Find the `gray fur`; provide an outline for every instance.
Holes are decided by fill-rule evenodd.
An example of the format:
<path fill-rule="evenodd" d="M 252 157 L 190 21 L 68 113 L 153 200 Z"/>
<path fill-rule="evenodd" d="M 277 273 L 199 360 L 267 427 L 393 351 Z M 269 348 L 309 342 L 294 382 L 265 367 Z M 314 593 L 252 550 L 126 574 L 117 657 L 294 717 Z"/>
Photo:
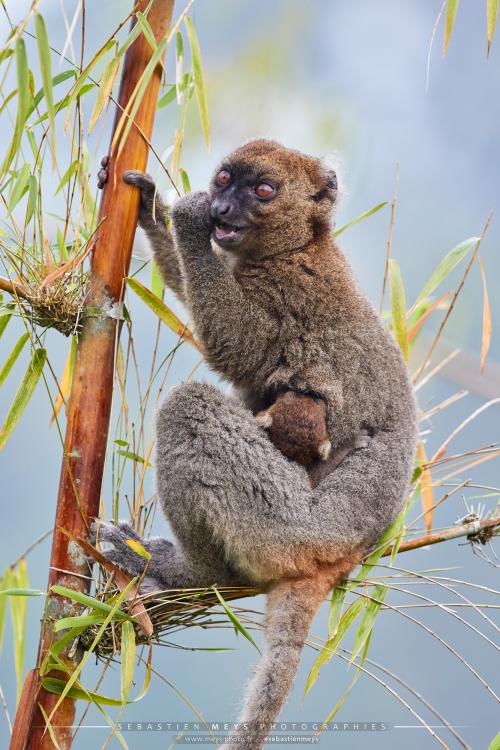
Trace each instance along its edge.
<path fill-rule="evenodd" d="M 319 161 L 265 140 L 240 147 L 224 164 L 260 163 L 284 176 L 280 194 L 266 215 L 255 215 L 263 246 L 254 233 L 254 246 L 239 256 L 233 270 L 212 250 L 210 206 L 213 193 L 192 193 L 176 203 L 172 211 L 174 244 L 164 223 L 151 220 L 152 193 L 150 181 L 126 177 L 142 189 L 141 225 L 146 229 L 167 284 L 186 302 L 210 365 L 236 386 L 242 398 L 227 397 L 210 384 L 183 384 L 173 388 L 157 414 L 156 472 L 158 497 L 179 544 L 175 546 L 160 538 L 142 542 L 152 555 L 147 586 L 162 588 L 256 583 L 268 587 L 267 652 L 248 691 L 242 720 L 250 726 L 234 733 L 233 739 L 244 737 L 252 750 L 259 750 L 291 687 L 312 617 L 328 591 L 344 577 L 398 514 L 407 491 L 415 454 L 416 416 L 411 384 L 397 344 L 355 282 L 347 261 L 332 239 L 330 214 L 335 195 Z M 304 468 L 281 455 L 253 417 L 271 394 L 284 387 L 313 392 L 327 401 L 329 434 L 334 448 L 368 428 L 373 436 L 363 449 L 351 453 L 313 489 Z M 133 574 L 141 573 L 145 562 L 124 543 L 134 532 L 127 526 L 100 525 L 100 538 L 114 543 L 109 558 Z"/>

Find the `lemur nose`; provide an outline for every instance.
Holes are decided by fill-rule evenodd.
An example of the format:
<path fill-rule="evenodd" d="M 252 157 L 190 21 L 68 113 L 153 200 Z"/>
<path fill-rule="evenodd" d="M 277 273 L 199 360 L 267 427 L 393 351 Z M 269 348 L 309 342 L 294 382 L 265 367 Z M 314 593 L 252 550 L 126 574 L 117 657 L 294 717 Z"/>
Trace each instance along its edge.
<path fill-rule="evenodd" d="M 220 200 L 216 198 L 212 203 L 211 208 L 211 216 L 215 219 L 220 218 L 227 217 L 231 210 L 231 206 L 230 202 L 224 200 Z"/>

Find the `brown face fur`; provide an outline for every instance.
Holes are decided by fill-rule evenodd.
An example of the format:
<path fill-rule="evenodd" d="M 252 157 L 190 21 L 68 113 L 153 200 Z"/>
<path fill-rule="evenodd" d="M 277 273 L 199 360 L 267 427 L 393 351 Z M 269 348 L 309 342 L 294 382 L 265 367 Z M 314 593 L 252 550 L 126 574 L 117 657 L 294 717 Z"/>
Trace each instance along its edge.
<path fill-rule="evenodd" d="M 335 172 L 329 169 L 318 159 L 287 148 L 268 140 L 254 140 L 235 150 L 224 160 L 216 171 L 212 180 L 209 193 L 212 200 L 212 216 L 216 222 L 235 226 L 237 230 L 235 236 L 220 239 L 212 235 L 217 244 L 243 258 L 267 257 L 302 247 L 330 229 L 332 208 L 337 195 L 337 182 Z M 256 189 L 262 182 L 271 185 L 274 190 L 273 195 L 264 199 L 259 199 Z M 224 184 L 219 183 L 223 172 Z"/>
<path fill-rule="evenodd" d="M 289 391 L 279 396 L 271 407 L 257 416 L 257 422 L 267 429 L 270 439 L 277 448 L 290 459 L 308 468 L 317 460 L 326 460 L 331 447 L 326 422 L 326 406 L 324 401 L 304 394 Z"/>

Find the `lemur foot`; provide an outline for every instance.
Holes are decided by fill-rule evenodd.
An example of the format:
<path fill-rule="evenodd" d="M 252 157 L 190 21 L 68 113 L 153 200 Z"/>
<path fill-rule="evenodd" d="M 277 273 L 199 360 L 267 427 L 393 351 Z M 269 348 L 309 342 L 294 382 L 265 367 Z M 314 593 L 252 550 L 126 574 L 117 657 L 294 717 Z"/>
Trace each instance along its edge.
<path fill-rule="evenodd" d="M 371 441 L 372 437 L 369 432 L 369 431 L 365 429 L 361 429 L 353 439 L 353 450 L 363 449 L 368 447 Z"/>
<path fill-rule="evenodd" d="M 108 172 L 107 168 L 109 164 L 109 156 L 107 155 L 101 159 L 101 168 L 98 173 L 98 181 L 97 185 L 98 189 L 103 189 L 108 179 Z"/>
<path fill-rule="evenodd" d="M 147 563 L 146 559 L 137 553 L 127 544 L 128 540 L 138 541 L 147 551 L 147 544 L 128 522 L 121 521 L 117 524 L 98 522 L 94 521 L 91 526 L 90 533 L 91 544 L 98 542 L 102 552 L 109 561 L 125 572 L 133 576 L 142 574 Z"/>

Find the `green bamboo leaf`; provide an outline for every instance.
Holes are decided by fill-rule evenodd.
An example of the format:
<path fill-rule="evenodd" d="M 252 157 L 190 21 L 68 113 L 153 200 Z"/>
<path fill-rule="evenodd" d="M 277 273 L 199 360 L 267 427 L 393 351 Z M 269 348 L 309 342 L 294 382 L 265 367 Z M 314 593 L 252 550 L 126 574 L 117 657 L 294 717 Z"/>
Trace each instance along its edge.
<path fill-rule="evenodd" d="M 38 194 L 38 184 L 36 176 L 30 174 L 28 180 L 28 198 L 26 210 L 25 226 L 27 226 L 31 220 L 35 212 Z"/>
<path fill-rule="evenodd" d="M 459 0 L 447 0 L 445 19 L 445 24 L 443 44 L 443 48 L 442 53 L 444 57 L 446 54 L 454 27 Z"/>
<path fill-rule="evenodd" d="M 357 586 L 366 579 L 370 572 L 390 546 L 393 546 L 395 540 L 400 537 L 404 529 L 404 521 L 409 503 L 407 502 L 396 518 L 390 526 L 381 536 L 377 542 L 375 549 L 366 558 L 355 578 L 347 587 L 348 591 L 352 591 Z"/>
<path fill-rule="evenodd" d="M 324 721 L 323 724 L 328 724 L 338 712 L 344 703 L 346 699 L 352 690 L 361 675 L 361 670 L 359 666 L 358 667 L 355 674 L 350 684 L 341 697 L 337 703 Z M 371 636 L 370 634 L 365 644 L 365 645 L 360 663 L 362 664 L 367 655 Z"/>
<path fill-rule="evenodd" d="M 23 677 L 26 624 L 27 604 L 26 595 L 15 595 L 10 597 L 10 606 L 13 634 L 14 658 L 17 688 L 17 704 L 21 695 L 23 684 Z M 12 573 L 11 580 L 15 588 L 24 589 L 28 589 L 28 579 L 26 563 L 23 558 L 19 563 L 17 570 Z"/>
<path fill-rule="evenodd" d="M 438 265 L 428 281 L 424 286 L 417 297 L 416 304 L 424 298 L 429 296 L 474 247 L 476 246 L 480 239 L 479 237 L 472 237 L 465 240 L 452 249 L 443 259 Z"/>
<path fill-rule="evenodd" d="M 140 34 L 142 30 L 139 24 L 134 24 L 129 35 L 122 45 L 118 50 L 118 56 L 121 57 L 124 55 L 127 50 Z M 150 0 L 147 6 L 143 12 L 144 17 L 148 17 L 147 16 L 154 0 Z"/>
<path fill-rule="evenodd" d="M 97 644 L 100 640 L 106 628 L 120 608 L 130 590 L 136 582 L 137 578 L 133 578 L 127 585 L 117 598 L 112 610 L 108 614 L 98 631 L 92 643 L 77 666 L 76 666 L 68 680 L 64 685 L 60 693 L 60 697 L 53 709 L 49 718 L 51 719 L 65 698 L 73 688 L 78 689 L 77 682 L 79 676 L 88 659 L 89 659 Z"/>
<path fill-rule="evenodd" d="M 3 101 L 2 105 L 0 107 L 0 115 L 6 109 L 9 103 L 17 94 L 17 88 L 16 88 L 7 95 Z"/>
<path fill-rule="evenodd" d="M 110 39 L 96 54 L 82 72 L 75 82 L 67 98 L 67 113 L 64 125 L 64 130 L 67 130 L 70 120 L 73 106 L 77 98 L 83 94 L 83 87 L 90 73 L 111 48 L 117 45 L 116 40 Z"/>
<path fill-rule="evenodd" d="M 184 39 L 182 34 L 179 30 L 176 34 L 176 85 L 175 83 L 177 103 L 181 106 L 182 102 L 184 72 L 184 60 L 185 56 Z"/>
<path fill-rule="evenodd" d="M 490 51 L 492 40 L 496 25 L 497 21 L 498 13 L 498 0 L 487 0 L 487 50 L 488 56 Z"/>
<path fill-rule="evenodd" d="M 166 93 L 159 99 L 157 106 L 159 110 L 163 108 L 176 99 L 176 85 L 171 85 L 168 89 Z"/>
<path fill-rule="evenodd" d="M 122 706 L 122 700 L 107 696 L 72 685 L 69 690 L 65 692 L 65 696 L 78 700 L 82 700 L 94 703 L 98 705 L 117 706 Z M 66 680 L 50 677 L 46 677 L 42 679 L 42 685 L 47 691 L 58 695 L 62 695 L 67 684 Z"/>
<path fill-rule="evenodd" d="M 159 269 L 155 261 L 151 261 L 151 291 L 157 298 L 162 299 L 164 290 L 164 283 Z"/>
<path fill-rule="evenodd" d="M 201 54 L 201 50 L 194 26 L 190 18 L 186 16 L 185 22 L 190 48 L 191 54 L 194 84 L 197 98 L 199 114 L 206 145 L 210 149 L 210 126 L 208 106 Z"/>
<path fill-rule="evenodd" d="M 54 627 L 54 631 L 57 632 L 64 630 L 76 628 L 81 628 L 83 629 L 93 625 L 102 623 L 106 616 L 104 613 L 100 615 L 85 615 L 62 618 L 55 623 Z"/>
<path fill-rule="evenodd" d="M 144 14 L 138 11 L 136 15 L 137 22 L 141 29 L 141 31 L 151 47 L 153 51 L 156 51 L 158 45 L 153 31 L 147 19 Z"/>
<path fill-rule="evenodd" d="M 136 453 L 126 450 L 118 450 L 117 453 L 122 456 L 135 462 L 143 464 L 146 463 L 147 467 L 151 467 L 151 465 L 148 461 L 147 463 L 144 458 Z"/>
<path fill-rule="evenodd" d="M 328 634 L 329 639 L 333 638 L 337 631 L 345 601 L 346 591 L 345 586 L 336 586 L 332 593 L 329 613 Z"/>
<path fill-rule="evenodd" d="M 37 41 L 38 54 L 44 94 L 47 107 L 47 112 L 50 125 L 51 137 L 52 165 L 54 169 L 56 165 L 56 143 L 55 114 L 52 83 L 52 68 L 50 47 L 45 22 L 41 13 L 36 13 L 34 19 Z"/>
<path fill-rule="evenodd" d="M 5 48 L 0 51 L 0 64 L 4 61 L 9 58 L 14 54 L 14 50 L 10 48 Z"/>
<path fill-rule="evenodd" d="M 25 163 L 18 172 L 16 180 L 10 196 L 8 207 L 8 213 L 11 214 L 15 207 L 19 203 L 28 187 L 28 183 L 30 175 L 31 167 L 30 163 Z"/>
<path fill-rule="evenodd" d="M 180 170 L 180 175 L 183 189 L 184 193 L 188 194 L 189 193 L 191 192 L 191 187 L 189 178 L 187 173 L 182 167 Z"/>
<path fill-rule="evenodd" d="M 148 560 L 151 560 L 151 555 L 138 540 L 133 539 L 128 539 L 124 541 L 135 553 Z"/>
<path fill-rule="evenodd" d="M 118 55 L 116 55 L 107 63 L 100 81 L 100 86 L 97 98 L 91 115 L 89 127 L 89 134 L 91 133 L 102 111 L 105 106 L 112 89 L 120 64 L 120 59 Z"/>
<path fill-rule="evenodd" d="M 403 282 L 398 263 L 393 259 L 389 259 L 389 266 L 390 292 L 392 318 L 392 326 L 395 337 L 402 351 L 405 360 L 407 362 L 409 353 L 406 316 L 406 300 Z"/>
<path fill-rule="evenodd" d="M 56 195 L 62 190 L 64 186 L 68 183 L 78 170 L 80 164 L 79 160 L 74 160 L 70 165 L 62 177 L 56 189 L 55 194 Z"/>
<path fill-rule="evenodd" d="M 0 184 L 10 165 L 14 157 L 18 151 L 21 141 L 28 112 L 32 98 L 30 91 L 28 62 L 25 43 L 22 38 L 18 38 L 16 42 L 16 61 L 18 90 L 18 106 L 13 136 L 6 156 L 0 169 Z"/>
<path fill-rule="evenodd" d="M 67 645 L 73 642 L 86 628 L 86 626 L 80 626 L 82 627 L 73 628 L 53 642 L 48 654 L 46 662 L 42 665 L 45 667 L 49 663 L 50 659 L 57 659 L 59 654 L 65 649 Z M 45 668 L 40 670 L 42 675 L 50 670 Z"/>
<path fill-rule="evenodd" d="M 308 693 L 316 681 L 318 677 L 321 667 L 329 663 L 337 647 L 345 633 L 358 616 L 364 610 L 366 601 L 362 596 L 350 604 L 341 619 L 335 635 L 329 639 L 319 654 L 311 669 L 307 679 L 304 694 Z"/>
<path fill-rule="evenodd" d="M 371 598 L 368 602 L 366 609 L 357 631 L 350 659 L 351 664 L 358 654 L 364 647 L 367 641 L 370 637 L 377 617 L 383 602 L 387 594 L 387 585 L 380 584 L 375 586 L 371 594 Z M 365 649 L 359 665 L 362 665 L 366 657 L 367 653 Z"/>
<path fill-rule="evenodd" d="M 487 750 L 500 750 L 500 731 L 492 740 L 488 746 Z"/>
<path fill-rule="evenodd" d="M 7 377 L 25 345 L 29 338 L 29 333 L 24 333 L 17 342 L 12 350 L 3 367 L 0 371 L 0 388 L 4 382 Z"/>
<path fill-rule="evenodd" d="M 13 315 L 9 312 L 5 310 L 1 310 L 0 313 L 0 339 L 2 335 L 10 320 L 12 316 Z"/>
<path fill-rule="evenodd" d="M 214 585 L 212 588 L 216 595 L 224 610 L 234 627 L 236 633 L 240 632 L 260 653 L 260 650 L 255 642 L 251 636 L 227 604 L 218 590 Z"/>
<path fill-rule="evenodd" d="M 52 89 L 53 89 L 60 84 L 71 78 L 75 79 L 78 74 L 77 68 L 72 68 L 74 69 L 63 71 L 52 78 Z M 45 92 L 43 87 L 38 90 L 29 109 L 29 116 L 38 106 L 44 97 Z M 53 111 L 56 115 L 59 110 L 56 104 Z M 48 119 L 48 111 L 44 116 Z"/>
<path fill-rule="evenodd" d="M 41 590 L 28 588 L 10 587 L 11 588 L 6 588 L 0 591 L 0 597 L 13 596 L 28 597 L 32 597 L 45 596 L 46 592 Z"/>
<path fill-rule="evenodd" d="M 122 704 L 125 705 L 128 700 L 132 686 L 133 680 L 136 655 L 136 641 L 134 628 L 132 622 L 124 622 L 121 629 L 121 690 Z"/>
<path fill-rule="evenodd" d="M 1 595 L 10 590 L 12 579 L 12 570 L 9 566 L 0 580 L 0 655 L 2 649 L 5 621 L 5 617 L 7 601 L 7 595 Z"/>
<path fill-rule="evenodd" d="M 48 732 L 54 747 L 58 750 L 62 750 L 61 749 L 58 743 L 56 733 L 42 704 L 38 702 L 38 706 L 41 712 L 44 719 L 46 728 Z"/>
<path fill-rule="evenodd" d="M 55 109 L 56 115 L 67 106 L 71 96 L 71 89 L 70 92 L 55 104 Z M 81 98 L 89 91 L 95 88 L 97 84 L 91 83 L 82 86 L 79 93 Z M 33 124 L 33 127 L 43 122 L 48 119 L 48 115 L 46 111 L 45 113 L 38 118 Z M 27 131 L 27 135 L 33 135 L 31 130 Z M 36 155 L 38 148 L 36 148 L 35 155 Z M 36 140 L 35 145 L 36 147 Z"/>
<path fill-rule="evenodd" d="M 334 236 L 337 237 L 349 228 L 357 224 L 367 218 L 371 216 L 379 211 L 388 204 L 388 201 L 383 201 L 371 209 L 365 212 L 353 220 L 346 224 L 342 226 L 334 232 Z"/>
<path fill-rule="evenodd" d="M 90 607 L 105 613 L 109 613 L 115 610 L 115 606 L 112 606 L 91 596 L 64 586 L 58 585 L 56 584 L 51 587 L 52 592 L 88 607 Z M 125 612 L 118 612 L 118 616 L 123 619 L 129 619 L 129 616 Z"/>
<path fill-rule="evenodd" d="M 135 279 L 129 277 L 126 280 L 128 285 L 151 310 L 173 331 L 178 335 L 181 336 L 197 349 L 197 344 L 192 334 L 189 330 L 165 304 L 148 289 Z"/>
<path fill-rule="evenodd" d="M 4 447 L 23 413 L 32 396 L 42 372 L 46 359 L 46 349 L 40 348 L 35 350 L 33 356 L 14 398 L 4 423 L 0 431 L 0 450 Z"/>

